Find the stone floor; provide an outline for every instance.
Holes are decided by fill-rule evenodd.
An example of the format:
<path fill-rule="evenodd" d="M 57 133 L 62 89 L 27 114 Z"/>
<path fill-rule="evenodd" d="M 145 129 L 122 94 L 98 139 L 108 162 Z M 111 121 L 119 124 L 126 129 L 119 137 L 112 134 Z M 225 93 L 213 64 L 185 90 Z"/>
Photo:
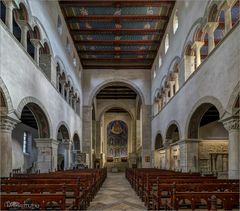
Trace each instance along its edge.
<path fill-rule="evenodd" d="M 88 210 L 96 210 L 94 211 L 101 210 L 118 210 L 125 211 L 136 210 L 140 211 L 143 210 L 147 210 L 143 203 L 136 194 L 134 190 L 131 187 L 129 183 L 126 179 L 124 173 L 108 173 L 108 176 L 100 190 L 95 197 L 88 208 Z"/>

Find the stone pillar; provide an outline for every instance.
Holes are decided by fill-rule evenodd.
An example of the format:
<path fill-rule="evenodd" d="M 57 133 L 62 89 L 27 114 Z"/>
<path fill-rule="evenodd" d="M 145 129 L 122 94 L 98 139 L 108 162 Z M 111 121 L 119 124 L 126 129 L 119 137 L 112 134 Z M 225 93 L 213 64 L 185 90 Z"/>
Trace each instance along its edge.
<path fill-rule="evenodd" d="M 223 7 L 224 15 L 225 25 L 225 29 L 224 33 L 225 35 L 231 30 L 232 26 L 232 18 L 231 9 L 233 5 L 233 1 L 234 2 L 236 1 L 228 0 L 226 1 L 225 2 Z"/>
<path fill-rule="evenodd" d="M 64 170 L 72 168 L 71 167 L 72 160 L 71 157 L 71 153 L 72 143 L 68 140 L 67 140 L 62 143 L 64 148 Z"/>
<path fill-rule="evenodd" d="M 198 171 L 198 150 L 199 140 L 197 139 L 193 139 L 189 140 L 189 139 L 187 140 L 182 140 L 177 143 L 179 143 L 180 157 L 180 169 L 184 172 L 189 172 L 187 171 L 196 172 Z"/>
<path fill-rule="evenodd" d="M 96 152 L 96 157 L 100 159 L 100 153 L 101 145 L 100 147 L 101 143 L 101 125 L 100 121 L 96 121 L 96 149 L 95 154 Z"/>
<path fill-rule="evenodd" d="M 83 152 L 88 154 L 89 156 L 89 160 L 90 166 L 88 167 L 92 167 L 92 106 L 83 106 L 83 121 L 82 138 L 82 148 Z"/>
<path fill-rule="evenodd" d="M 239 116 L 233 116 L 220 121 L 224 122 L 223 123 L 225 128 L 228 130 L 229 136 L 228 157 L 228 167 L 229 167 L 228 171 L 228 175 L 229 179 L 239 179 L 240 173 L 240 132 L 239 125 L 240 121 Z"/>
<path fill-rule="evenodd" d="M 223 161 L 223 171 L 228 171 L 228 155 L 226 154 L 224 154 L 222 159 Z"/>
<path fill-rule="evenodd" d="M 175 87 L 173 87 L 175 83 L 174 81 L 169 81 L 170 91 L 170 97 L 171 99 L 174 95 L 174 91 L 173 88 Z"/>
<path fill-rule="evenodd" d="M 151 143 L 151 105 L 142 105 L 142 166 L 143 168 L 147 168 L 150 167 Z"/>
<path fill-rule="evenodd" d="M 18 22 L 17 22 L 21 29 L 21 43 L 26 50 L 27 52 L 27 33 L 29 29 L 26 21 L 24 20 L 18 20 Z"/>
<path fill-rule="evenodd" d="M 208 22 L 204 28 L 205 32 L 206 31 L 208 35 L 208 54 L 212 53 L 211 52 L 215 47 L 214 32 L 218 26 L 219 23 L 217 22 Z"/>
<path fill-rule="evenodd" d="M 59 142 L 53 139 L 47 138 L 39 138 L 35 140 L 38 151 L 37 168 L 42 173 L 48 172 L 49 170 L 51 171 L 55 171 L 53 170 L 57 169 L 58 150 L 58 146 Z"/>
<path fill-rule="evenodd" d="M 164 90 L 165 94 L 166 99 L 165 97 L 166 100 L 166 105 L 168 103 L 169 99 L 170 99 L 168 95 L 169 89 L 167 86 Z"/>
<path fill-rule="evenodd" d="M 66 85 L 65 87 L 66 93 L 66 99 L 65 99 L 68 103 L 69 102 L 70 94 L 70 87 Z M 63 97 L 65 98 L 65 96 Z"/>
<path fill-rule="evenodd" d="M 39 50 L 41 46 L 40 44 L 40 40 L 38 39 L 33 39 L 29 40 L 31 41 L 34 47 L 34 59 L 37 64 L 38 66 L 39 64 Z"/>
<path fill-rule="evenodd" d="M 177 92 L 179 88 L 179 77 L 177 72 L 176 72 L 174 73 L 173 74 L 173 78 L 175 82 L 175 92 Z"/>
<path fill-rule="evenodd" d="M 0 119 L 0 145 L 1 163 L 0 167 L 1 177 L 8 177 L 10 173 L 12 170 L 12 131 L 17 123 L 21 122 L 15 118 L 14 118 L 7 116 L 1 116 Z"/>
<path fill-rule="evenodd" d="M 195 70 L 195 66 L 194 62 L 195 56 L 189 55 L 185 55 L 184 58 L 184 64 L 185 72 L 184 70 L 185 76 L 184 80 L 186 81 L 189 77 Z"/>
<path fill-rule="evenodd" d="M 158 103 L 158 112 L 160 112 L 162 108 L 162 97 L 160 97 Z"/>
<path fill-rule="evenodd" d="M 8 0 L 7 2 L 6 0 L 6 18 L 5 22 L 10 32 L 13 33 L 13 12 L 14 6 L 12 0 Z"/>
<path fill-rule="evenodd" d="M 61 93 L 64 98 L 65 83 L 65 80 L 61 80 L 60 82 L 62 86 L 62 88 Z"/>
<path fill-rule="evenodd" d="M 201 55 L 200 51 L 202 47 L 204 44 L 204 42 L 199 41 L 195 41 L 192 47 L 193 48 L 195 49 L 196 63 L 196 69 L 201 63 Z"/>

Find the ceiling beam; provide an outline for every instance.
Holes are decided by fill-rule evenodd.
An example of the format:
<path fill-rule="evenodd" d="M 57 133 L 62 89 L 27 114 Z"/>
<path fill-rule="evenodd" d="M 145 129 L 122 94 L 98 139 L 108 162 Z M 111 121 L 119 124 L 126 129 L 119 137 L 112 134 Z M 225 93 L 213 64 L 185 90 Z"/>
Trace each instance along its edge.
<path fill-rule="evenodd" d="M 151 59 L 147 58 L 142 59 L 136 58 L 90 58 L 86 59 L 82 58 L 81 61 L 86 62 L 100 62 L 98 63 L 107 62 L 134 62 L 136 61 L 140 63 L 145 62 L 153 62 L 154 59 L 150 58 Z"/>
<path fill-rule="evenodd" d="M 81 56 L 81 54 L 94 55 L 121 55 L 128 54 L 126 55 L 132 54 L 143 55 L 153 53 L 151 54 L 155 54 L 158 52 L 155 50 L 79 50 L 78 52 Z"/>
<path fill-rule="evenodd" d="M 129 22 L 147 22 L 151 21 L 151 22 L 155 21 L 159 21 L 158 22 L 162 20 L 164 21 L 168 21 L 169 17 L 168 16 L 158 15 L 82 15 L 80 16 L 67 16 L 65 17 L 67 22 L 70 23 L 78 23 L 82 21 L 95 22 L 111 22 L 114 20 L 118 20 L 123 21 L 121 20 L 126 20 Z"/>
<path fill-rule="evenodd" d="M 109 65 L 105 66 L 101 65 L 83 65 L 84 70 L 91 69 L 111 69 L 120 70 L 124 69 L 128 68 L 126 69 L 139 70 L 146 70 L 144 69 L 150 70 L 152 66 L 151 65 L 147 65 L 141 64 L 143 65 L 129 65 L 125 66 L 119 65 Z"/>
<path fill-rule="evenodd" d="M 71 34 L 75 35 L 76 34 L 92 34 L 96 33 L 107 34 L 111 33 L 114 34 L 135 34 L 133 35 L 140 34 L 159 34 L 163 35 L 164 33 L 164 31 L 160 29 L 126 29 L 122 29 L 112 28 L 114 29 L 94 28 L 90 29 L 86 28 L 82 28 L 78 29 L 73 29 L 71 30 Z"/>
<path fill-rule="evenodd" d="M 76 41 L 75 39 L 75 43 L 77 44 L 84 45 L 147 45 L 160 44 L 160 41 L 158 40 L 84 40 Z"/>
<path fill-rule="evenodd" d="M 107 7 L 111 6 L 118 7 L 130 7 L 141 6 L 145 7 L 148 6 L 157 7 L 167 5 L 172 5 L 176 2 L 175 1 L 169 0 L 126 0 L 122 1 L 116 0 L 104 0 L 100 1 L 92 0 L 85 1 L 87 0 L 74 0 L 76 1 L 68 0 L 60 0 L 59 2 L 62 7 L 84 7 L 82 6 L 89 7 Z"/>

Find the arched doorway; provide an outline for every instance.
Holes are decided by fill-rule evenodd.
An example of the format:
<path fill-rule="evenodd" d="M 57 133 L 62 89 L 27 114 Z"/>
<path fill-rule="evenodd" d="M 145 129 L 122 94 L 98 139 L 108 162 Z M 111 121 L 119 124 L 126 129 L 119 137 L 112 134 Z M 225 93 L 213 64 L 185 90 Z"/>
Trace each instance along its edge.
<path fill-rule="evenodd" d="M 83 138 L 88 140 L 92 140 L 91 145 L 91 150 L 89 150 L 93 156 L 90 156 L 93 162 L 100 159 L 100 165 L 102 166 L 106 165 L 107 161 L 107 139 L 107 131 L 106 126 L 107 118 L 111 116 L 111 121 L 116 120 L 120 120 L 124 121 L 125 120 L 117 117 L 126 115 L 129 120 L 127 124 L 132 131 L 132 137 L 128 145 L 131 145 L 128 149 L 128 163 L 131 167 L 139 165 L 139 167 L 149 165 L 150 168 L 150 144 L 145 144 L 145 150 L 142 150 L 143 140 L 142 142 L 143 133 L 142 128 L 144 124 L 146 129 L 150 126 L 150 122 L 147 121 L 143 122 L 142 120 L 148 113 L 146 109 L 152 110 L 150 107 L 143 106 L 142 94 L 140 94 L 129 84 L 122 82 L 111 82 L 105 84 L 94 93 L 93 99 L 91 108 L 84 108 L 86 112 L 82 111 L 85 114 L 89 113 L 88 118 L 89 120 L 90 111 L 91 113 L 92 121 L 90 122 L 88 128 L 86 124 L 82 126 L 87 128 L 83 129 Z M 91 127 L 91 137 L 86 137 L 85 132 L 90 129 L 87 129 Z M 83 141 L 83 152 L 87 150 L 85 147 Z M 147 136 L 144 136 L 146 140 Z M 146 153 L 149 156 L 145 156 Z M 86 122 L 88 121 L 86 118 Z M 142 160 L 142 156 L 144 159 Z"/>
<path fill-rule="evenodd" d="M 39 105 L 35 103 L 27 103 L 23 108 L 21 112 L 21 116 L 20 120 L 21 122 L 16 125 L 12 132 L 12 149 L 13 153 L 12 160 L 12 169 L 20 169 L 24 172 L 29 172 L 27 173 L 35 172 L 42 168 L 38 164 L 38 154 L 37 139 L 45 139 L 50 138 L 50 132 L 49 123 L 46 115 Z"/>
<path fill-rule="evenodd" d="M 168 128 L 166 135 L 166 145 L 168 145 L 168 147 L 166 150 L 166 165 L 167 169 L 178 170 L 180 170 L 180 153 L 179 144 L 177 143 L 179 140 L 180 136 L 178 127 L 176 123 L 172 123 Z"/>
<path fill-rule="evenodd" d="M 218 176 L 227 177 L 228 165 L 228 133 L 221 122 L 219 120 L 219 112 L 217 108 L 213 104 L 209 103 L 204 103 L 197 108 L 193 114 L 190 120 L 188 128 L 188 138 L 198 140 L 196 147 L 193 148 L 192 153 L 194 155 L 192 161 L 195 169 L 197 169 L 202 172 L 208 173 L 211 172 L 215 173 L 218 172 Z"/>
<path fill-rule="evenodd" d="M 162 168 L 166 165 L 163 164 L 164 160 L 164 158 L 162 154 L 163 142 L 162 135 L 159 133 L 158 133 L 155 139 L 154 154 L 154 167 L 157 168 Z"/>
<path fill-rule="evenodd" d="M 71 164 L 71 153 L 70 155 L 71 147 L 69 131 L 65 125 L 66 124 L 61 124 L 59 127 L 57 135 L 57 139 L 59 143 L 58 146 L 57 164 L 57 166 L 58 170 L 62 170 L 69 169 Z"/>

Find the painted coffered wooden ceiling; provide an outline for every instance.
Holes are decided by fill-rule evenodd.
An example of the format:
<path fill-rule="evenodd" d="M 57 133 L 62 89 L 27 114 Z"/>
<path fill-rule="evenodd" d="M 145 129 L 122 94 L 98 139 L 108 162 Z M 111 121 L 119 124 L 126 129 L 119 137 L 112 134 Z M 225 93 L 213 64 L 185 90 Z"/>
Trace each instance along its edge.
<path fill-rule="evenodd" d="M 166 1 L 160 0 L 100 0 L 87 0 L 64 1 L 60 0 L 59 3 L 80 58 L 82 65 L 84 69 L 150 69 L 156 56 L 175 3 L 175 0 L 170 0 Z"/>

